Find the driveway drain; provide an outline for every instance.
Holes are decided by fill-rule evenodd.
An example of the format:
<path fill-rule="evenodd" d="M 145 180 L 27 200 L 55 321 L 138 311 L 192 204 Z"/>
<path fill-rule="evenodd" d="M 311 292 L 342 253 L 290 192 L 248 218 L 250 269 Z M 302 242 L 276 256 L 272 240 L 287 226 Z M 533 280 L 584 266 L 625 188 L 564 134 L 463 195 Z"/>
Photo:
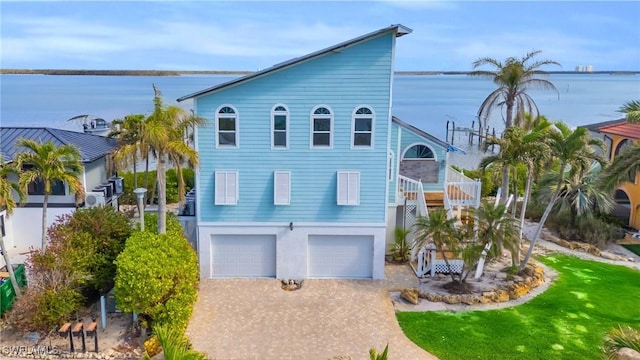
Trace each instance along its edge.
<path fill-rule="evenodd" d="M 304 280 L 282 279 L 284 280 L 281 280 L 282 285 L 281 286 L 282 289 L 288 291 L 293 291 L 297 290 L 301 288 Z"/>

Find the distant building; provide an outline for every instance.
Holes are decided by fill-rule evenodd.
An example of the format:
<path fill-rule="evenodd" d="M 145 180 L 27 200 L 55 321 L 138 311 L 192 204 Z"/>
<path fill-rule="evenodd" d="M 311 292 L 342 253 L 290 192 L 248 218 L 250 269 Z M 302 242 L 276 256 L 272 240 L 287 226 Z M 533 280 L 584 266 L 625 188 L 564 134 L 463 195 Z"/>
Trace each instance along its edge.
<path fill-rule="evenodd" d="M 577 67 L 576 65 L 575 71 L 579 72 L 583 72 L 584 70 L 584 69 L 583 65 L 578 65 Z"/>
<path fill-rule="evenodd" d="M 593 70 L 593 66 L 591 65 L 587 65 L 585 71 L 588 72 L 592 72 Z"/>

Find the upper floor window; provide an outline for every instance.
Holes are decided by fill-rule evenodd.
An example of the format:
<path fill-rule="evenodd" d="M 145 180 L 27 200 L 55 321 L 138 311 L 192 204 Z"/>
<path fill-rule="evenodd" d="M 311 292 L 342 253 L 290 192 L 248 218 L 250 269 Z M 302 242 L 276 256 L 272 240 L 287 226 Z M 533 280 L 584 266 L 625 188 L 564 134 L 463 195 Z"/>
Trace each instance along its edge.
<path fill-rule="evenodd" d="M 352 116 L 352 148 L 371 148 L 372 146 L 373 137 L 374 115 L 372 110 L 368 107 L 359 107 L 354 112 Z"/>
<path fill-rule="evenodd" d="M 425 145 L 419 144 L 410 147 L 404 154 L 403 159 L 422 159 L 420 160 L 430 159 L 435 160 L 435 156 L 431 148 Z"/>
<path fill-rule="evenodd" d="M 328 148 L 332 147 L 332 139 L 333 117 L 331 110 L 328 107 L 320 106 L 313 109 L 311 117 L 312 143 L 312 148 Z"/>
<path fill-rule="evenodd" d="M 284 149 L 288 148 L 288 137 L 289 117 L 289 113 L 287 108 L 283 105 L 276 105 L 272 110 L 272 148 L 277 149 Z"/>
<path fill-rule="evenodd" d="M 230 106 L 223 106 L 216 112 L 216 147 L 238 147 L 238 116 L 236 110 Z"/>

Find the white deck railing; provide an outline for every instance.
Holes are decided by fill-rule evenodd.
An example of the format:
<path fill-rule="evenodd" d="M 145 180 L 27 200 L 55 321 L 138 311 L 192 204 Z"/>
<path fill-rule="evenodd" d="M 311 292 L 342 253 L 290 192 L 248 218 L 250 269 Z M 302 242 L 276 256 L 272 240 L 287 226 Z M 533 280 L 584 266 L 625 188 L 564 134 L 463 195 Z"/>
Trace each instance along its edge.
<path fill-rule="evenodd" d="M 422 183 L 420 180 L 416 180 L 400 175 L 398 177 L 398 196 L 405 199 L 409 201 L 415 201 L 416 207 L 416 216 L 428 216 L 428 212 Z"/>
<path fill-rule="evenodd" d="M 468 206 L 477 207 L 480 205 L 481 195 L 481 182 L 470 178 L 450 167 L 446 168 L 445 185 L 445 199 L 448 199 L 449 206 Z"/>

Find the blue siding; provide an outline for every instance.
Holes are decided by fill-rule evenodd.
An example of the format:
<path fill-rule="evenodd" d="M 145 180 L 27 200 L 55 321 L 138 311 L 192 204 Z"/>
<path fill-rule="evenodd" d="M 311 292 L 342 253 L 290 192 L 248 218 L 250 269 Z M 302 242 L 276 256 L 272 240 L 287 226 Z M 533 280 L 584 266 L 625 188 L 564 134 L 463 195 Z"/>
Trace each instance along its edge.
<path fill-rule="evenodd" d="M 210 125 L 198 129 L 198 148 L 200 156 L 200 177 L 197 184 L 200 195 L 200 215 L 203 222 L 384 222 L 386 201 L 385 194 L 388 148 L 387 135 L 390 101 L 390 82 L 392 74 L 392 50 L 395 34 L 389 33 L 324 56 L 319 57 L 283 70 L 196 98 L 196 107 L 199 115 L 209 119 Z M 215 111 L 222 104 L 231 104 L 238 110 L 239 149 L 215 149 Z M 333 149 L 310 149 L 310 113 L 313 107 L 321 104 L 329 106 L 334 114 Z M 351 129 L 352 113 L 358 105 L 369 105 L 375 112 L 374 149 L 351 150 Z M 239 200 L 236 206 L 214 206 L 214 170 L 239 170 Z M 360 172 L 360 206 L 336 206 L 336 182 L 338 170 L 355 170 Z M 271 108 L 277 103 L 288 105 L 290 117 L 289 150 L 271 150 Z M 277 206 L 273 204 L 273 170 L 291 170 L 291 206 Z"/>
<path fill-rule="evenodd" d="M 392 177 L 388 184 L 389 187 L 388 192 L 388 203 L 395 203 L 398 190 L 397 188 L 398 186 L 397 180 L 399 172 L 399 156 L 402 156 L 399 152 L 399 145 L 398 137 L 400 129 L 398 125 L 392 122 L 391 128 L 390 145 L 390 149 L 393 154 L 393 162 Z"/>
<path fill-rule="evenodd" d="M 426 138 L 407 129 L 394 124 L 393 126 L 398 128 L 401 133 L 400 150 L 399 157 L 401 157 L 406 150 L 412 145 L 418 143 L 428 145 L 434 152 L 435 157 L 438 162 L 445 160 L 446 162 L 447 156 L 446 149 Z M 434 184 L 423 184 L 425 191 L 442 191 L 443 189 L 445 178 L 445 168 L 441 167 L 438 174 L 438 183 Z"/>

